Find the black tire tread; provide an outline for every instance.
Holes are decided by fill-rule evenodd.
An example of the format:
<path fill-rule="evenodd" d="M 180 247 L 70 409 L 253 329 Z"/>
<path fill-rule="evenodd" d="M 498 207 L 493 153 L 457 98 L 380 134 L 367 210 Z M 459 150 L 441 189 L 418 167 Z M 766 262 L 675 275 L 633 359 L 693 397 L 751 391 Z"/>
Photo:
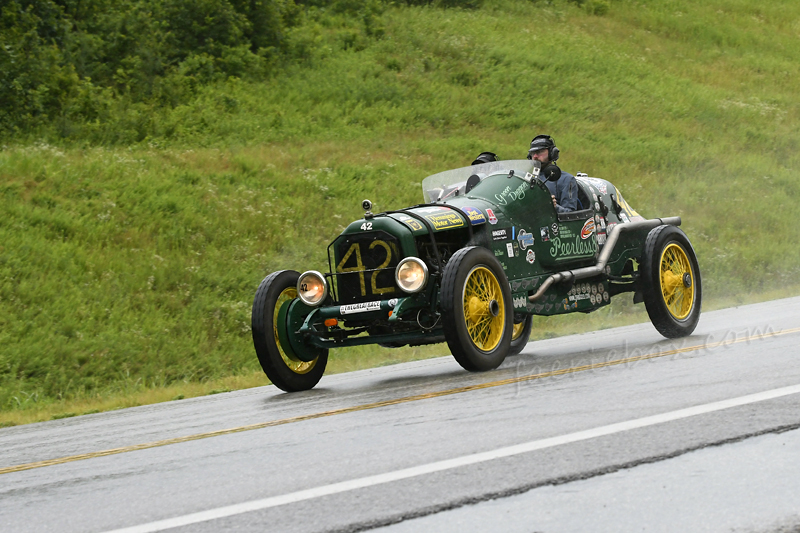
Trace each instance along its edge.
<path fill-rule="evenodd" d="M 502 269 L 497 261 L 489 251 L 482 247 L 467 247 L 459 250 L 448 261 L 443 271 L 440 292 L 440 302 L 446 341 L 454 358 L 465 369 L 473 372 L 491 370 L 502 364 L 507 354 L 511 335 L 511 328 L 507 326 L 504 338 L 491 355 L 478 353 L 471 341 L 459 333 L 463 325 L 462 312 L 456 306 L 461 304 L 461 288 L 458 283 L 458 278 L 462 271 L 462 266 L 471 254 L 484 254 L 487 266 L 494 266 L 502 274 Z M 504 296 L 509 323 L 513 323 L 510 290 L 506 277 L 502 275 L 497 279 L 504 291 Z"/>
<path fill-rule="evenodd" d="M 512 339 L 507 356 L 511 356 L 519 354 L 525 347 L 529 341 L 532 328 L 533 316 L 531 315 L 526 315 L 526 324 L 520 337 L 516 340 Z"/>
<path fill-rule="evenodd" d="M 696 254 L 688 238 L 683 231 L 675 226 L 667 225 L 661 225 L 651 230 L 648 234 L 645 242 L 641 265 L 641 271 L 644 303 L 652 323 L 657 330 L 666 338 L 677 338 L 690 335 L 696 327 L 700 315 L 702 299 L 702 289 L 701 276 Z M 688 257 L 694 270 L 695 295 L 692 310 L 687 318 L 680 321 L 675 319 L 668 311 L 663 301 L 660 288 L 660 264 L 655 264 L 660 261 L 661 252 L 669 243 L 673 241 L 681 245 Z"/>
<path fill-rule="evenodd" d="M 272 383 L 277 387 L 287 392 L 293 392 L 311 389 L 319 382 L 327 365 L 328 353 L 326 349 L 322 351 L 313 369 L 305 374 L 298 374 L 292 371 L 284 362 L 275 344 L 272 328 L 272 324 L 275 301 L 282 290 L 295 285 L 300 273 L 289 270 L 283 270 L 272 273 L 265 277 L 260 284 L 254 298 L 251 319 L 251 327 L 255 351 L 263 370 Z"/>

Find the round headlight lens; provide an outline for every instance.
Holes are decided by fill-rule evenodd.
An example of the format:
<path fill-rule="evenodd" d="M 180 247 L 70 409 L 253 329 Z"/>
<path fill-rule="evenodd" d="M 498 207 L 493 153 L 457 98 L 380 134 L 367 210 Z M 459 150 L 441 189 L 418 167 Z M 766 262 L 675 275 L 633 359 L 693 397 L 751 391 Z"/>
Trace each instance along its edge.
<path fill-rule="evenodd" d="M 420 291 L 425 287 L 428 277 L 428 269 L 424 262 L 417 258 L 413 257 L 409 257 L 402 260 L 396 268 L 395 275 L 397 284 L 402 290 L 408 293 L 415 293 Z"/>
<path fill-rule="evenodd" d="M 297 292 L 299 297 L 306 305 L 313 306 L 319 305 L 325 298 L 328 292 L 327 283 L 324 276 L 319 271 L 309 271 L 304 273 L 299 277 L 297 285 Z"/>

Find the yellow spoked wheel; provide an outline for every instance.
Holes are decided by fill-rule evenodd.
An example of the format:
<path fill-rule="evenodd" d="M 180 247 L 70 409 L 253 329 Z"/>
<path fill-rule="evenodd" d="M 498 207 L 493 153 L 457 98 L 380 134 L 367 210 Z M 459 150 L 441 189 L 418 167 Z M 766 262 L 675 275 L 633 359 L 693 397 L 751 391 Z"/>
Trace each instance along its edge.
<path fill-rule="evenodd" d="M 512 331 L 510 347 L 508 354 L 509 356 L 519 354 L 526 346 L 529 340 L 532 327 L 532 323 L 533 319 L 532 315 L 526 315 L 520 320 L 520 316 L 515 316 Z"/>
<path fill-rule="evenodd" d="M 483 371 L 495 368 L 501 364 L 508 353 L 511 342 L 513 319 L 510 287 L 502 267 L 491 251 L 482 247 L 469 247 L 458 250 L 448 261 L 443 269 L 439 295 L 445 338 L 453 356 L 462 367 L 470 371 Z"/>
<path fill-rule="evenodd" d="M 291 392 L 311 389 L 319 382 L 327 365 L 328 353 L 327 349 L 320 349 L 294 336 L 295 327 L 289 327 L 291 320 L 302 320 L 304 311 L 297 297 L 296 284 L 300 274 L 292 270 L 285 270 L 269 274 L 260 284 L 254 299 L 251 324 L 255 350 L 263 370 L 273 384 L 284 391 Z M 298 354 L 309 360 L 304 362 Z"/>
<path fill-rule="evenodd" d="M 278 317 L 281 307 L 288 304 L 297 297 L 297 292 L 296 287 L 290 287 L 283 290 L 278 297 L 275 306 L 273 314 L 273 327 L 274 341 L 283 361 L 290 370 L 297 374 L 305 374 L 312 370 L 316 363 L 318 358 L 308 362 L 297 359 L 287 354 L 283 348 L 279 339 L 278 326 Z"/>
<path fill-rule="evenodd" d="M 652 229 L 647 236 L 640 264 L 640 283 L 643 299 L 652 323 L 661 334 L 668 338 L 675 338 L 689 335 L 694 331 L 699 319 L 702 295 L 700 270 L 695 253 L 688 238 L 677 226 L 663 225 Z"/>
<path fill-rule="evenodd" d="M 503 335 L 505 324 L 505 308 L 503 296 L 500 285 L 492 272 L 485 267 L 480 266 L 472 269 L 468 276 L 465 284 L 463 301 L 465 322 L 469 336 L 476 347 L 483 351 L 492 351 L 498 346 Z"/>
<path fill-rule="evenodd" d="M 660 284 L 662 297 L 668 310 L 677 320 L 684 320 L 691 312 L 694 299 L 694 277 L 689 259 L 685 251 L 677 244 L 671 243 L 664 248 L 661 255 L 660 266 Z"/>
<path fill-rule="evenodd" d="M 514 323 L 512 331 L 512 342 L 520 338 L 525 329 L 526 322 L 524 321 L 518 323 Z"/>

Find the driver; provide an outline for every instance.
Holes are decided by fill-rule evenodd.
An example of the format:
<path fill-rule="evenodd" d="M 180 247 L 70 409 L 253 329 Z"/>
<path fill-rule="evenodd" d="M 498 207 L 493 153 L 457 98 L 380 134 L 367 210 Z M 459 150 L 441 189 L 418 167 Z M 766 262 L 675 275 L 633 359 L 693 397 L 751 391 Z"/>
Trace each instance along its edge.
<path fill-rule="evenodd" d="M 555 163 L 559 156 L 559 150 L 556 146 L 554 140 L 548 135 L 538 135 L 532 139 L 527 158 L 541 162 L 542 167 L 541 173 L 545 178 L 545 183 L 550 193 L 555 208 L 558 213 L 570 212 L 578 209 L 578 185 L 574 176 L 561 170 Z"/>

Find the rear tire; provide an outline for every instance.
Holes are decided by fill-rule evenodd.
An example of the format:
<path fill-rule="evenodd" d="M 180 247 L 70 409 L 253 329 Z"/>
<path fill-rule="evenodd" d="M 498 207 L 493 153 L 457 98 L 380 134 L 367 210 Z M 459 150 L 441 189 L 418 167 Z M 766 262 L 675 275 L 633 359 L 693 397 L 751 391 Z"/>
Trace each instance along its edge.
<path fill-rule="evenodd" d="M 283 270 L 268 275 L 261 283 L 255 295 L 252 313 L 251 326 L 255 350 L 263 370 L 273 384 L 284 391 L 293 392 L 311 389 L 318 383 L 324 372 L 328 357 L 328 350 L 309 347 L 308 351 L 316 350 L 317 357 L 309 361 L 304 361 L 297 357 L 290 346 L 282 346 L 279 337 L 279 328 L 283 328 L 284 337 L 292 335 L 292 331 L 286 331 L 286 323 L 280 324 L 278 320 L 281 309 L 290 305 L 297 299 L 296 285 L 300 273 L 290 270 Z"/>
<path fill-rule="evenodd" d="M 446 340 L 453 355 L 459 364 L 468 371 L 484 371 L 496 368 L 503 362 L 508 352 L 511 340 L 513 323 L 513 311 L 510 287 L 502 267 L 490 251 L 481 247 L 462 248 L 452 256 L 443 270 L 440 298 Z"/>
<path fill-rule="evenodd" d="M 641 265 L 641 274 L 644 302 L 651 321 L 657 330 L 666 338 L 676 338 L 690 335 L 694 330 L 700 317 L 702 291 L 700 270 L 694 249 L 685 233 L 677 227 L 669 225 L 662 225 L 650 231 L 646 240 Z"/>
<path fill-rule="evenodd" d="M 510 346 L 507 356 L 517 355 L 525 348 L 530 338 L 532 327 L 533 315 L 525 315 L 525 319 L 519 322 L 514 321 L 512 328 L 512 334 Z"/>

